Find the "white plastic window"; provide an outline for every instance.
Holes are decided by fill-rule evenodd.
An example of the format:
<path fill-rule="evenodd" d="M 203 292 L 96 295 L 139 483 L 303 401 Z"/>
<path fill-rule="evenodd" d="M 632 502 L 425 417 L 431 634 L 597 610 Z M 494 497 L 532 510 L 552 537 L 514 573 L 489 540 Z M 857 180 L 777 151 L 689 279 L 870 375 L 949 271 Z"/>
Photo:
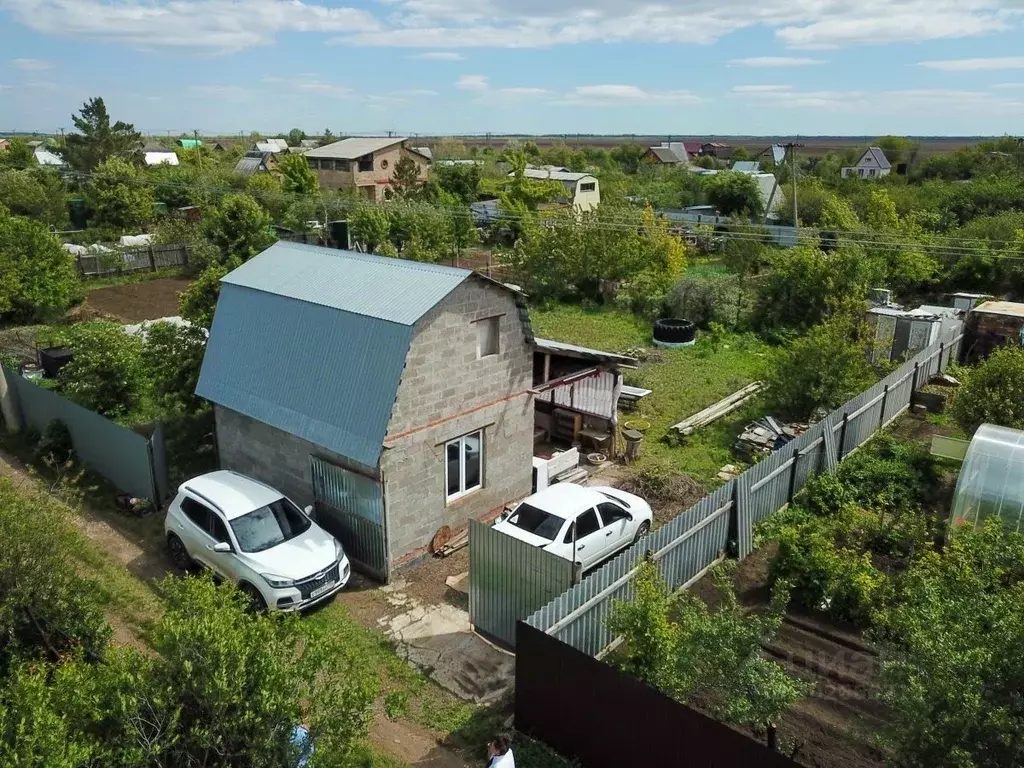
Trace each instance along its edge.
<path fill-rule="evenodd" d="M 482 483 L 483 451 L 483 431 L 478 431 L 448 442 L 445 447 L 445 468 L 446 500 L 451 501 L 457 499 L 481 487 Z"/>

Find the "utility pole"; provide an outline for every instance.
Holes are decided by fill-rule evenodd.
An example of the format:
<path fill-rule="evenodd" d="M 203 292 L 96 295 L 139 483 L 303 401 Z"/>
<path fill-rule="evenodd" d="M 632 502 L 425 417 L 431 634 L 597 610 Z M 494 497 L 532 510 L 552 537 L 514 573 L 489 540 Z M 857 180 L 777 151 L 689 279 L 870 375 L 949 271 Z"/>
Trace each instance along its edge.
<path fill-rule="evenodd" d="M 61 142 L 61 146 L 66 149 L 65 131 L 63 127 L 60 128 Z M 1019 149 L 1020 139 L 1018 141 L 1018 151 Z M 1018 153 L 1019 155 L 1019 150 Z"/>
<path fill-rule="evenodd" d="M 198 131 L 194 130 L 195 149 L 197 154 L 199 171 L 202 171 L 202 160 L 201 147 L 199 143 L 198 135 Z"/>
<path fill-rule="evenodd" d="M 796 149 L 805 146 L 802 144 L 790 142 L 784 146 L 790 154 L 792 181 L 793 211 L 794 227 L 797 231 L 799 227 L 798 211 L 797 188 L 797 178 Z"/>

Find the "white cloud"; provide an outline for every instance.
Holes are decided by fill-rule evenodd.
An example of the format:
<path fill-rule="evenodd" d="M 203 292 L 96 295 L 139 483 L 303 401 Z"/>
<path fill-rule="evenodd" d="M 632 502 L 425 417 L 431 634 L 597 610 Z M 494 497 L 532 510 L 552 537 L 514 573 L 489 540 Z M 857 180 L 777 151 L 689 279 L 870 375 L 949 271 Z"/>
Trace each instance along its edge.
<path fill-rule="evenodd" d="M 618 106 L 683 103 L 697 103 L 701 101 L 700 97 L 687 90 L 657 91 L 648 91 L 633 85 L 611 84 L 577 86 L 557 102 L 566 105 L 595 106 Z"/>
<path fill-rule="evenodd" d="M 998 90 L 1003 90 L 1024 89 L 1024 82 L 1019 82 L 1015 83 L 1000 83 L 991 85 L 990 88 Z"/>
<path fill-rule="evenodd" d="M 371 14 L 360 9 L 328 6 L 297 0 L 247 0 L 241 3 L 230 0 L 158 0 L 144 4 L 123 0 L 0 0 L 0 10 L 6 10 L 21 23 L 40 33 L 123 43 L 147 50 L 159 48 L 199 49 L 209 53 L 229 53 L 272 42 L 280 32 L 306 32 L 335 33 L 374 29 L 380 24 Z"/>
<path fill-rule="evenodd" d="M 798 57 L 763 56 L 738 59 L 734 59 L 728 62 L 733 65 L 768 68 L 769 67 L 796 67 L 816 65 L 827 63 L 821 59 Z"/>
<path fill-rule="evenodd" d="M 910 114 L 926 115 L 972 114 L 1011 115 L 1024 114 L 1024 99 L 1010 98 L 989 92 L 948 89 L 903 89 L 832 91 L 828 90 L 804 91 L 793 88 L 786 88 L 770 91 L 751 91 L 739 86 L 730 91 L 734 96 L 758 102 L 763 109 L 779 109 L 783 110 L 806 109 L 843 113 L 863 114 L 869 111 L 872 115 L 898 118 Z"/>
<path fill-rule="evenodd" d="M 262 78 L 262 83 L 275 86 L 278 92 L 284 95 L 295 94 L 317 94 L 333 96 L 342 96 L 351 94 L 354 90 L 350 87 L 326 82 L 319 79 L 314 75 L 306 73 L 292 77 L 272 76 L 266 76 Z"/>
<path fill-rule="evenodd" d="M 773 93 L 792 90 L 793 86 L 789 85 L 771 84 L 757 84 L 753 85 L 743 85 L 735 86 L 731 89 L 733 93 L 743 94 L 744 93 Z"/>
<path fill-rule="evenodd" d="M 477 91 L 479 92 L 488 90 L 488 77 L 481 75 L 462 75 L 456 83 L 455 87 L 461 90 L 472 91 Z"/>
<path fill-rule="evenodd" d="M 332 6 L 325 0 L 87 0 L 0 0 L 0 10 L 39 33 L 124 43 L 142 49 L 175 48 L 196 49 L 209 53 L 227 53 L 270 43 L 283 33 L 334 33 L 333 42 L 344 45 L 402 47 L 423 51 L 409 56 L 420 60 L 459 61 L 458 48 L 530 48 L 616 42 L 708 44 L 741 29 L 760 28 L 772 31 L 780 42 L 792 48 L 817 49 L 856 45 L 952 39 L 1020 29 L 1024 13 L 1021 0 L 728 0 L 561 0 L 384 0 L 364 8 Z M 747 66 L 801 66 L 797 57 L 773 56 L 737 60 Z"/>
<path fill-rule="evenodd" d="M 950 60 L 922 61 L 917 64 L 919 66 L 931 69 L 946 71 L 988 71 L 1018 69 L 1024 69 L 1024 55 L 1015 57 L 977 58 Z"/>
<path fill-rule="evenodd" d="M 550 93 L 548 89 L 533 87 L 507 87 L 498 89 L 499 94 L 511 96 L 541 96 Z"/>
<path fill-rule="evenodd" d="M 16 58 L 11 61 L 12 66 L 18 69 L 28 71 L 41 71 L 51 69 L 55 66 L 54 62 L 48 60 L 29 58 Z"/>
<path fill-rule="evenodd" d="M 417 60 L 440 61 L 460 61 L 465 58 L 461 53 L 441 51 L 439 52 L 427 52 L 410 56 L 408 58 Z"/>
<path fill-rule="evenodd" d="M 393 92 L 397 96 L 422 97 L 437 96 L 439 92 L 429 89 L 409 89 Z"/>

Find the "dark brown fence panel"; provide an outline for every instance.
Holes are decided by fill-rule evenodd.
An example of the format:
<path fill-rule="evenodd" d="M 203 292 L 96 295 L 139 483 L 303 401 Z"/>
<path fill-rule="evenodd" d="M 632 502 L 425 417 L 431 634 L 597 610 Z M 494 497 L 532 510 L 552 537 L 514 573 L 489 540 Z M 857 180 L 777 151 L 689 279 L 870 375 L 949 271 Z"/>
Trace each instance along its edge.
<path fill-rule="evenodd" d="M 740 765 L 761 768 L 793 768 L 800 764 L 771 750 L 749 737 L 678 702 L 576 649 L 521 621 L 517 624 L 515 728 L 544 742 L 564 756 L 579 760 L 585 768 L 622 768 L 626 766 L 686 766 L 690 768 L 735 768 Z"/>

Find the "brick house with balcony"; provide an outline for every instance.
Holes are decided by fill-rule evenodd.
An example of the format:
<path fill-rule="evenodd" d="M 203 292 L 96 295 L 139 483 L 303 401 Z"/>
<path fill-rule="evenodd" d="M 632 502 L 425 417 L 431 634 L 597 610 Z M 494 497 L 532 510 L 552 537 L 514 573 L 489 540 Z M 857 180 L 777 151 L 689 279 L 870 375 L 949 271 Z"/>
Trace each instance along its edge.
<path fill-rule="evenodd" d="M 304 155 L 312 170 L 317 173 L 320 186 L 327 189 L 356 189 L 363 198 L 376 201 L 389 199 L 394 170 L 401 157 L 410 157 L 419 168 L 418 180 L 426 182 L 430 159 L 415 149 L 406 146 L 407 139 L 392 137 L 375 138 L 348 138 L 308 151 Z"/>

